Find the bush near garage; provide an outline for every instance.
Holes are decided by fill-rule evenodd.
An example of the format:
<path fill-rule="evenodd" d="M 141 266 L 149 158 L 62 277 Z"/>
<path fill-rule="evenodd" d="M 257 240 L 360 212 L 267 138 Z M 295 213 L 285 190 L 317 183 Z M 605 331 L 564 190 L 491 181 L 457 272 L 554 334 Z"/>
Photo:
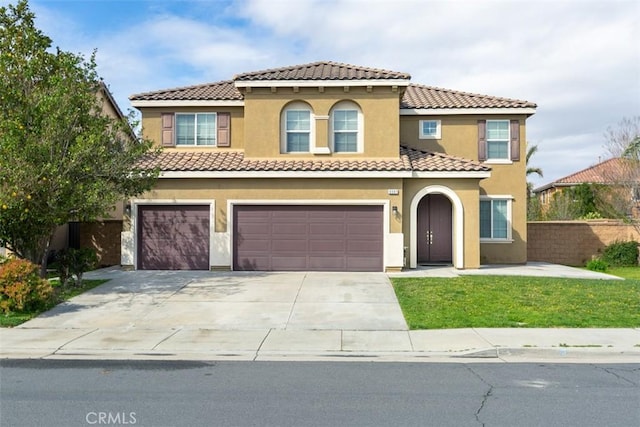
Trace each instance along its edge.
<path fill-rule="evenodd" d="M 601 258 L 607 265 L 611 266 L 624 267 L 637 266 L 639 253 L 638 242 L 634 241 L 618 241 L 604 248 Z"/>
<path fill-rule="evenodd" d="M 4 313 L 17 312 L 22 312 L 45 309 L 53 302 L 54 296 L 54 291 L 52 285 L 46 280 L 39 277 L 39 266 L 23 259 L 12 258 L 0 261 L 0 311 Z"/>
<path fill-rule="evenodd" d="M 61 251 L 56 254 L 55 258 L 57 265 L 57 269 L 61 284 L 65 286 L 72 285 L 81 286 L 84 273 L 95 268 L 98 263 L 98 259 L 95 250 L 91 248 L 84 248 L 78 249 L 70 248 Z"/>

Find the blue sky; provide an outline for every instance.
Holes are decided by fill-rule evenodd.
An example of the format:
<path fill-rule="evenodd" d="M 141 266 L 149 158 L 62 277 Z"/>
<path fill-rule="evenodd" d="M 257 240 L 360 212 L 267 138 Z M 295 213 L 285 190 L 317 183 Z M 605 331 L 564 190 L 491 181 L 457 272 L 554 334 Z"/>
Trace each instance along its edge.
<path fill-rule="evenodd" d="M 61 49 L 89 55 L 96 48 L 98 69 L 123 110 L 130 108 L 129 95 L 152 90 L 230 79 L 237 73 L 322 60 L 337 61 L 410 73 L 415 83 L 477 93 L 528 100 L 538 104 L 538 113 L 528 120 L 527 140 L 540 146 L 532 164 L 542 168 L 546 177 L 533 179 L 536 187 L 594 164 L 608 156 L 603 135 L 608 127 L 615 127 L 622 118 L 640 114 L 640 2 L 633 0 L 556 0 L 552 1 L 484 0 L 205 0 L 197 1 L 129 0 L 30 0 L 30 7 L 36 14 L 36 23 Z M 0 6 L 14 1 L 0 0 Z"/>

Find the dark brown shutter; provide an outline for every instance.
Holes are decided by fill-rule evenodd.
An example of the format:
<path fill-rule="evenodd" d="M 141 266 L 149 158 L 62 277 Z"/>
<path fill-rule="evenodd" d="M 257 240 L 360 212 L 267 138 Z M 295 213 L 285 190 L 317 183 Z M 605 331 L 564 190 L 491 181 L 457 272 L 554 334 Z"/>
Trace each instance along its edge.
<path fill-rule="evenodd" d="M 478 157 L 479 161 L 483 161 L 487 160 L 487 153 L 486 130 L 486 120 L 478 120 Z"/>
<path fill-rule="evenodd" d="M 161 142 L 163 147 L 170 147 L 175 146 L 174 133 L 174 113 L 162 113 L 161 116 L 162 127 Z"/>
<path fill-rule="evenodd" d="M 511 141 L 510 141 L 511 159 L 513 161 L 520 161 L 520 125 L 518 120 L 510 120 L 510 129 Z"/>
<path fill-rule="evenodd" d="M 222 147 L 230 147 L 230 113 L 217 113 L 217 146 Z"/>

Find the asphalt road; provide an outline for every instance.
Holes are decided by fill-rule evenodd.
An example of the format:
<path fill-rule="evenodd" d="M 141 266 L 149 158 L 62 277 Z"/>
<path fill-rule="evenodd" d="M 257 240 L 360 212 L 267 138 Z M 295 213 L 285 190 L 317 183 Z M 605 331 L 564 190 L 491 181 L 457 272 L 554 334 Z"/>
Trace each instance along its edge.
<path fill-rule="evenodd" d="M 547 426 L 640 426 L 640 365 L 546 364 L 472 364 L 325 362 L 228 362 L 110 361 L 2 360 L 0 364 L 0 426 L 77 426 L 100 425 L 174 426 Z"/>

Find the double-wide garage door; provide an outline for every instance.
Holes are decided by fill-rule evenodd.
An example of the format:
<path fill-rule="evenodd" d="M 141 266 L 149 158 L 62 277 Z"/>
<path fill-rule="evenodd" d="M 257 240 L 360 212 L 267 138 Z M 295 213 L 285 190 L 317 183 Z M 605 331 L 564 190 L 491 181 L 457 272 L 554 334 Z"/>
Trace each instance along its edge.
<path fill-rule="evenodd" d="M 282 271 L 308 270 L 313 271 L 383 271 L 383 213 L 382 206 L 342 206 L 324 205 L 320 206 L 256 205 L 236 205 L 233 210 L 233 270 Z"/>
<path fill-rule="evenodd" d="M 209 270 L 210 206 L 143 205 L 138 207 L 138 268 L 145 270 Z"/>

